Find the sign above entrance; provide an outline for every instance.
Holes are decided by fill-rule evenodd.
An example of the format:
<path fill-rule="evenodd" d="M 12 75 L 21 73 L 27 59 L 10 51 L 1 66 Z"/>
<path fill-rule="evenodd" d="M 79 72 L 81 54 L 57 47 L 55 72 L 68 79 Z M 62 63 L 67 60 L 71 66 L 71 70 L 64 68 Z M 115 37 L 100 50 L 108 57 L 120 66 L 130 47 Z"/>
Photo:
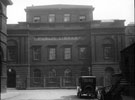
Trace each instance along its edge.
<path fill-rule="evenodd" d="M 76 36 L 46 36 L 48 37 L 42 36 L 35 36 L 34 39 L 36 41 L 42 41 L 55 40 L 78 40 L 82 37 Z"/>

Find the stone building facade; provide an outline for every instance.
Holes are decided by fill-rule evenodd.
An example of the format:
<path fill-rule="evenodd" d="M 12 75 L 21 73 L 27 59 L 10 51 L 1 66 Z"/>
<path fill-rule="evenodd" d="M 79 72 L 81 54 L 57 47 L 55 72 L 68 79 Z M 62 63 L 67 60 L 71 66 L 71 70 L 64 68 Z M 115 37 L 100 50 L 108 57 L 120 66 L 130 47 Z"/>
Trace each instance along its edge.
<path fill-rule="evenodd" d="M 99 20 L 93 20 L 93 12 L 94 8 L 92 6 L 70 5 L 51 5 L 47 6 L 33 6 L 25 8 L 26 14 L 26 22 L 20 22 L 17 24 L 9 24 L 8 27 L 8 69 L 9 83 L 11 78 L 14 82 L 12 80 L 12 84 L 8 84 L 9 87 L 26 88 L 41 88 L 56 87 L 60 88 L 67 87 L 76 87 L 77 83 L 78 76 L 85 75 L 93 75 L 97 76 L 97 85 L 105 85 L 109 84 L 105 81 L 108 81 L 105 74 L 109 75 L 118 71 L 119 71 L 119 52 L 124 46 L 124 32 L 125 28 L 124 24 L 124 20 L 114 20 L 110 22 L 103 22 Z"/>
<path fill-rule="evenodd" d="M 5 92 L 6 90 L 6 69 L 7 65 L 6 61 L 6 57 L 7 43 L 7 30 L 6 19 L 7 21 L 6 11 L 7 5 L 11 5 L 13 3 L 9 0 L 0 0 L 0 70 L 1 84 L 1 92 Z"/>

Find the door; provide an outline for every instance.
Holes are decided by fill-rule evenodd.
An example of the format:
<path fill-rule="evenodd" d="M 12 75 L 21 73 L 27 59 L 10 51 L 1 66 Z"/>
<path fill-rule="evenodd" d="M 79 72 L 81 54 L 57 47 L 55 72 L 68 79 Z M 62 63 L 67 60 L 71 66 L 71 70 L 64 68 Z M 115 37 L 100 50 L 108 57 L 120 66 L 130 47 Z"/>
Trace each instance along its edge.
<path fill-rule="evenodd" d="M 16 73 L 14 69 L 9 68 L 7 71 L 7 87 L 10 88 L 15 88 L 16 86 Z"/>

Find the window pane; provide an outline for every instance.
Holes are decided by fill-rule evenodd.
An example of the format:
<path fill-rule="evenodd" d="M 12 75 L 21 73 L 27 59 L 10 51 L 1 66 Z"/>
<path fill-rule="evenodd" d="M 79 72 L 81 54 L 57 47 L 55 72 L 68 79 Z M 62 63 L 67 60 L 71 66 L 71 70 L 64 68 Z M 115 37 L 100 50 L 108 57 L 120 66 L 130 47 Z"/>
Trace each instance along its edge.
<path fill-rule="evenodd" d="M 104 49 L 104 59 L 108 59 L 112 58 L 113 52 L 112 51 L 112 47 L 110 46 L 105 46 Z"/>
<path fill-rule="evenodd" d="M 79 20 L 80 18 L 80 21 L 85 21 L 86 20 L 86 16 L 80 16 Z"/>
<path fill-rule="evenodd" d="M 86 47 L 80 47 L 79 50 L 79 58 L 82 59 L 86 59 L 87 57 L 87 52 Z"/>
<path fill-rule="evenodd" d="M 40 47 L 34 47 L 33 50 L 33 60 L 40 60 L 41 52 L 41 51 Z"/>
<path fill-rule="evenodd" d="M 56 58 L 56 48 L 49 48 L 49 60 L 55 60 Z"/>
<path fill-rule="evenodd" d="M 70 60 L 71 58 L 71 48 L 65 48 L 64 51 L 64 59 L 66 60 Z"/>
<path fill-rule="evenodd" d="M 11 62 L 16 62 L 17 58 L 17 47 L 15 46 L 8 46 L 8 61 Z"/>
<path fill-rule="evenodd" d="M 69 22 L 70 20 L 70 14 L 64 14 L 64 22 Z"/>
<path fill-rule="evenodd" d="M 55 22 L 55 14 L 50 14 L 49 17 L 49 22 Z"/>
<path fill-rule="evenodd" d="M 35 16 L 33 19 L 33 22 L 37 23 L 40 22 L 40 17 L 39 16 Z"/>

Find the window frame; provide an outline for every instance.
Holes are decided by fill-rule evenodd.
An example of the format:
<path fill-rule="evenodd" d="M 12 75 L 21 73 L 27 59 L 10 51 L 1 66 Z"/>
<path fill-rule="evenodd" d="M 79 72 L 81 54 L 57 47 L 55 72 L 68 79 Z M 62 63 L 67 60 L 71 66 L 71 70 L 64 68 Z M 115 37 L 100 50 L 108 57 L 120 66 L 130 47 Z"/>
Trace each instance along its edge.
<path fill-rule="evenodd" d="M 48 21 L 49 23 L 53 23 L 56 22 L 56 15 L 54 14 L 49 14 L 48 17 Z"/>
<path fill-rule="evenodd" d="M 72 15 L 68 14 L 64 14 L 64 16 L 63 21 L 66 22 L 70 22 L 71 21 L 71 17 L 70 16 Z"/>
<path fill-rule="evenodd" d="M 79 21 L 82 22 L 86 21 L 86 16 L 84 15 L 80 15 L 79 17 Z"/>
<path fill-rule="evenodd" d="M 33 19 L 33 23 L 40 23 L 41 21 L 41 17 L 39 16 L 34 16 Z"/>
<path fill-rule="evenodd" d="M 64 46 L 63 51 L 63 58 L 65 61 L 69 61 L 72 60 L 72 46 Z M 70 53 L 68 54 L 70 54 L 70 58 L 68 59 L 65 58 L 67 53 L 65 51 L 66 47 L 68 49 L 69 48 L 70 49 Z"/>
<path fill-rule="evenodd" d="M 87 59 L 88 59 L 88 46 L 79 46 L 78 51 L 79 51 L 78 54 L 80 60 Z M 81 48 L 85 48 L 85 52 L 83 52 L 87 54 L 83 54 L 86 56 L 84 57 L 81 56 L 81 51 L 80 53 Z"/>
<path fill-rule="evenodd" d="M 17 63 L 18 55 L 18 53 L 17 46 L 15 45 L 11 46 L 7 46 L 7 61 L 11 63 Z M 11 54 L 15 56 L 13 60 L 12 58 L 13 58 L 12 56 L 10 60 L 9 57 L 9 55 L 11 55 L 9 51 L 10 50 L 11 51 L 15 50 L 13 54 Z"/>
<path fill-rule="evenodd" d="M 39 61 L 37 62 L 41 61 L 41 46 L 32 46 L 32 61 Z M 34 49 L 38 49 L 39 50 L 38 53 L 37 52 L 34 56 Z M 38 56 L 36 60 L 34 57 L 36 56 Z"/>
<path fill-rule="evenodd" d="M 114 49 L 113 44 L 103 44 L 103 56 L 104 60 L 113 60 L 114 58 L 113 53 L 114 55 Z M 106 49 L 108 52 L 108 54 L 106 54 Z M 108 47 L 109 50 L 107 50 Z"/>
<path fill-rule="evenodd" d="M 48 46 L 48 61 L 56 61 L 57 57 L 57 47 L 55 46 Z M 51 55 L 54 55 L 53 59 L 50 59 L 51 54 L 49 53 L 51 53 L 50 50 L 53 49 L 54 49 L 55 52 L 51 52 L 54 53 Z"/>

